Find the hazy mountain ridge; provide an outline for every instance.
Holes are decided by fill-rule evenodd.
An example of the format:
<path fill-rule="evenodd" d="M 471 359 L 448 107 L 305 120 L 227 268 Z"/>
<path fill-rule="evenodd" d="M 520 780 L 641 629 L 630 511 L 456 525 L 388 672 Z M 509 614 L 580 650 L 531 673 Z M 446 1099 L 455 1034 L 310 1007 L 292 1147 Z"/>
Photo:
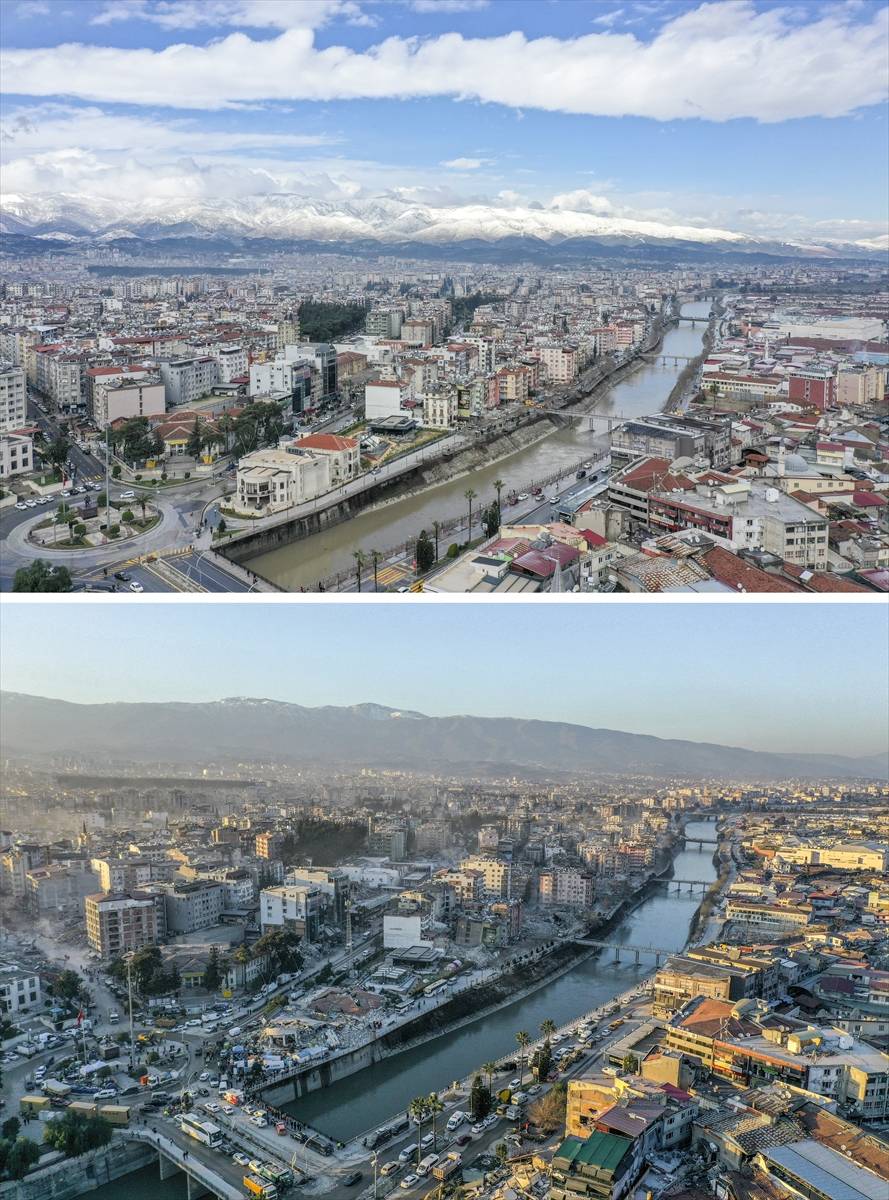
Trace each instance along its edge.
<path fill-rule="evenodd" d="M 0 199 L 0 231 L 8 236 L 50 240 L 72 245 L 184 239 L 249 245 L 254 242 L 315 242 L 322 246 L 365 244 L 381 247 L 412 245 L 434 249 L 465 246 L 490 247 L 526 240 L 532 247 L 558 251 L 562 245 L 578 242 L 594 247 L 707 249 L 716 254 L 760 254 L 807 258 L 874 257 L 882 248 L 873 241 L 777 240 L 689 224 L 671 224 L 555 208 L 534 207 L 506 208 L 482 203 L 439 207 L 387 197 L 346 201 L 330 201 L 287 193 L 214 200 L 109 198 L 69 193 L 38 195 L 7 194 Z"/>
<path fill-rule="evenodd" d="M 203 703 L 76 704 L 17 693 L 2 693 L 2 753 L 30 757 L 64 754 L 103 755 L 116 761 L 157 762 L 254 761 L 258 759 L 333 765 L 370 765 L 467 771 L 480 764 L 555 770 L 761 780 L 794 778 L 889 778 L 889 754 L 858 759 L 826 754 L 780 754 L 539 720 L 461 716 L 435 717 L 375 704 L 311 708 L 286 702 L 239 698 Z"/>

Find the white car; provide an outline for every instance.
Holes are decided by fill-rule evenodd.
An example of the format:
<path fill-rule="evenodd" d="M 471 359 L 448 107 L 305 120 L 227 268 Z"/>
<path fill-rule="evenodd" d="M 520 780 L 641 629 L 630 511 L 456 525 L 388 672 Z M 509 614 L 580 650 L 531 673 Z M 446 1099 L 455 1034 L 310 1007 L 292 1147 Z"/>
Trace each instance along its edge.
<path fill-rule="evenodd" d="M 120 492 L 119 499 L 135 499 L 135 492 L 131 490 Z"/>
<path fill-rule="evenodd" d="M 410 1146 L 403 1148 L 399 1154 L 398 1159 L 399 1163 L 403 1164 L 411 1160 L 411 1159 L 415 1153 L 415 1148 Z"/>
<path fill-rule="evenodd" d="M 496 1114 L 491 1114 L 485 1119 L 484 1124 L 485 1128 L 491 1128 L 497 1124 L 499 1119 Z"/>
<path fill-rule="evenodd" d="M 248 1166 L 250 1161 L 247 1155 L 239 1151 L 232 1155 L 232 1161 L 241 1166 L 244 1167 Z"/>
<path fill-rule="evenodd" d="M 217 1103 L 213 1102 L 208 1102 L 203 1105 L 204 1110 L 215 1113 L 219 1111 L 220 1107 Z"/>
<path fill-rule="evenodd" d="M 522 502 L 526 501 L 530 498 L 528 493 L 520 493 L 517 497 L 518 501 Z"/>
<path fill-rule="evenodd" d="M 265 1117 L 260 1117 L 258 1116 L 250 1118 L 251 1123 L 261 1128 L 267 1127 L 268 1123 Z"/>
<path fill-rule="evenodd" d="M 410 1173 L 401 1180 L 400 1185 L 402 1189 L 407 1190 L 416 1185 L 419 1181 L 419 1176 L 414 1173 Z"/>
<path fill-rule="evenodd" d="M 25 511 L 27 508 L 27 504 L 23 501 L 18 501 L 15 505 L 16 510 Z"/>
<path fill-rule="evenodd" d="M 210 1076 L 208 1071 L 203 1071 L 198 1075 L 199 1082 L 205 1082 L 209 1080 Z"/>
<path fill-rule="evenodd" d="M 478 1122 L 472 1126 L 471 1132 L 475 1135 L 479 1135 L 485 1131 L 485 1122 Z"/>
<path fill-rule="evenodd" d="M 26 500 L 25 504 L 26 508 L 33 508 L 37 507 L 38 503 L 36 499 L 31 498 L 31 499 Z"/>
<path fill-rule="evenodd" d="M 235 1112 L 234 1106 L 230 1104 L 222 1104 L 222 1111 L 229 1115 Z"/>

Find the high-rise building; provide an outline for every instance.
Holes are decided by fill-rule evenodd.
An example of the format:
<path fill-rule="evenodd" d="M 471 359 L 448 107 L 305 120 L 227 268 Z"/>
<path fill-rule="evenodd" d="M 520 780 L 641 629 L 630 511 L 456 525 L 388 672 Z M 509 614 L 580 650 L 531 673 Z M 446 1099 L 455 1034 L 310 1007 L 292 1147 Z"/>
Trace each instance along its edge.
<path fill-rule="evenodd" d="M 162 894 L 150 894 L 142 892 L 94 893 L 85 898 L 86 925 L 88 941 L 101 958 L 108 958 L 156 944 L 166 936 L 165 900 Z"/>

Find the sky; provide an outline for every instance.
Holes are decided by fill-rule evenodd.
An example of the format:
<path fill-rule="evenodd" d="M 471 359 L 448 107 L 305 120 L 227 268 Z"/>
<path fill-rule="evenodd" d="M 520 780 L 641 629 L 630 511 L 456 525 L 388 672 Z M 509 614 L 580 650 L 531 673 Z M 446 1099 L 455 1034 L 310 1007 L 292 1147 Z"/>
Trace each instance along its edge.
<path fill-rule="evenodd" d="M 251 603 L 98 604 L 5 603 L 0 628 L 0 685 L 3 689 L 78 702 L 205 701 L 237 696 L 283 700 L 311 707 L 371 702 L 436 716 L 462 714 L 566 721 L 589 726 L 783 752 L 817 752 L 865 755 L 885 752 L 889 722 L 889 643 L 885 608 L 858 604 L 601 604 L 544 606 L 533 604 L 338 603 L 264 604 L 251 597 Z"/>
<path fill-rule="evenodd" d="M 0 161 L 4 193 L 29 196 L 60 192 L 103 197 L 230 199 L 281 192 L 339 201 L 389 196 L 445 208 L 475 202 L 515 210 L 531 206 L 712 227 L 778 238 L 875 239 L 887 235 L 889 12 L 883 0 L 720 0 L 715 4 L 686 0 L 355 0 L 4 0 L 2 5 Z"/>

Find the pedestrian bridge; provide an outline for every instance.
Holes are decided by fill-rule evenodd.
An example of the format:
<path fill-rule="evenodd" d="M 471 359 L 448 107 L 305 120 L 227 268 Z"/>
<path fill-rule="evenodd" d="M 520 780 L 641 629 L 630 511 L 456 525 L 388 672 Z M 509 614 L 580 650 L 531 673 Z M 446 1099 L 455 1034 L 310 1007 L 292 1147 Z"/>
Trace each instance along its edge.
<path fill-rule="evenodd" d="M 655 958 L 656 965 L 660 965 L 661 958 L 665 958 L 677 952 L 674 950 L 656 947 L 596 940 L 587 938 L 568 939 L 576 945 L 615 951 L 611 962 L 618 963 L 622 961 L 621 955 L 633 954 L 635 963 L 638 964 L 642 955 L 651 956 Z"/>

